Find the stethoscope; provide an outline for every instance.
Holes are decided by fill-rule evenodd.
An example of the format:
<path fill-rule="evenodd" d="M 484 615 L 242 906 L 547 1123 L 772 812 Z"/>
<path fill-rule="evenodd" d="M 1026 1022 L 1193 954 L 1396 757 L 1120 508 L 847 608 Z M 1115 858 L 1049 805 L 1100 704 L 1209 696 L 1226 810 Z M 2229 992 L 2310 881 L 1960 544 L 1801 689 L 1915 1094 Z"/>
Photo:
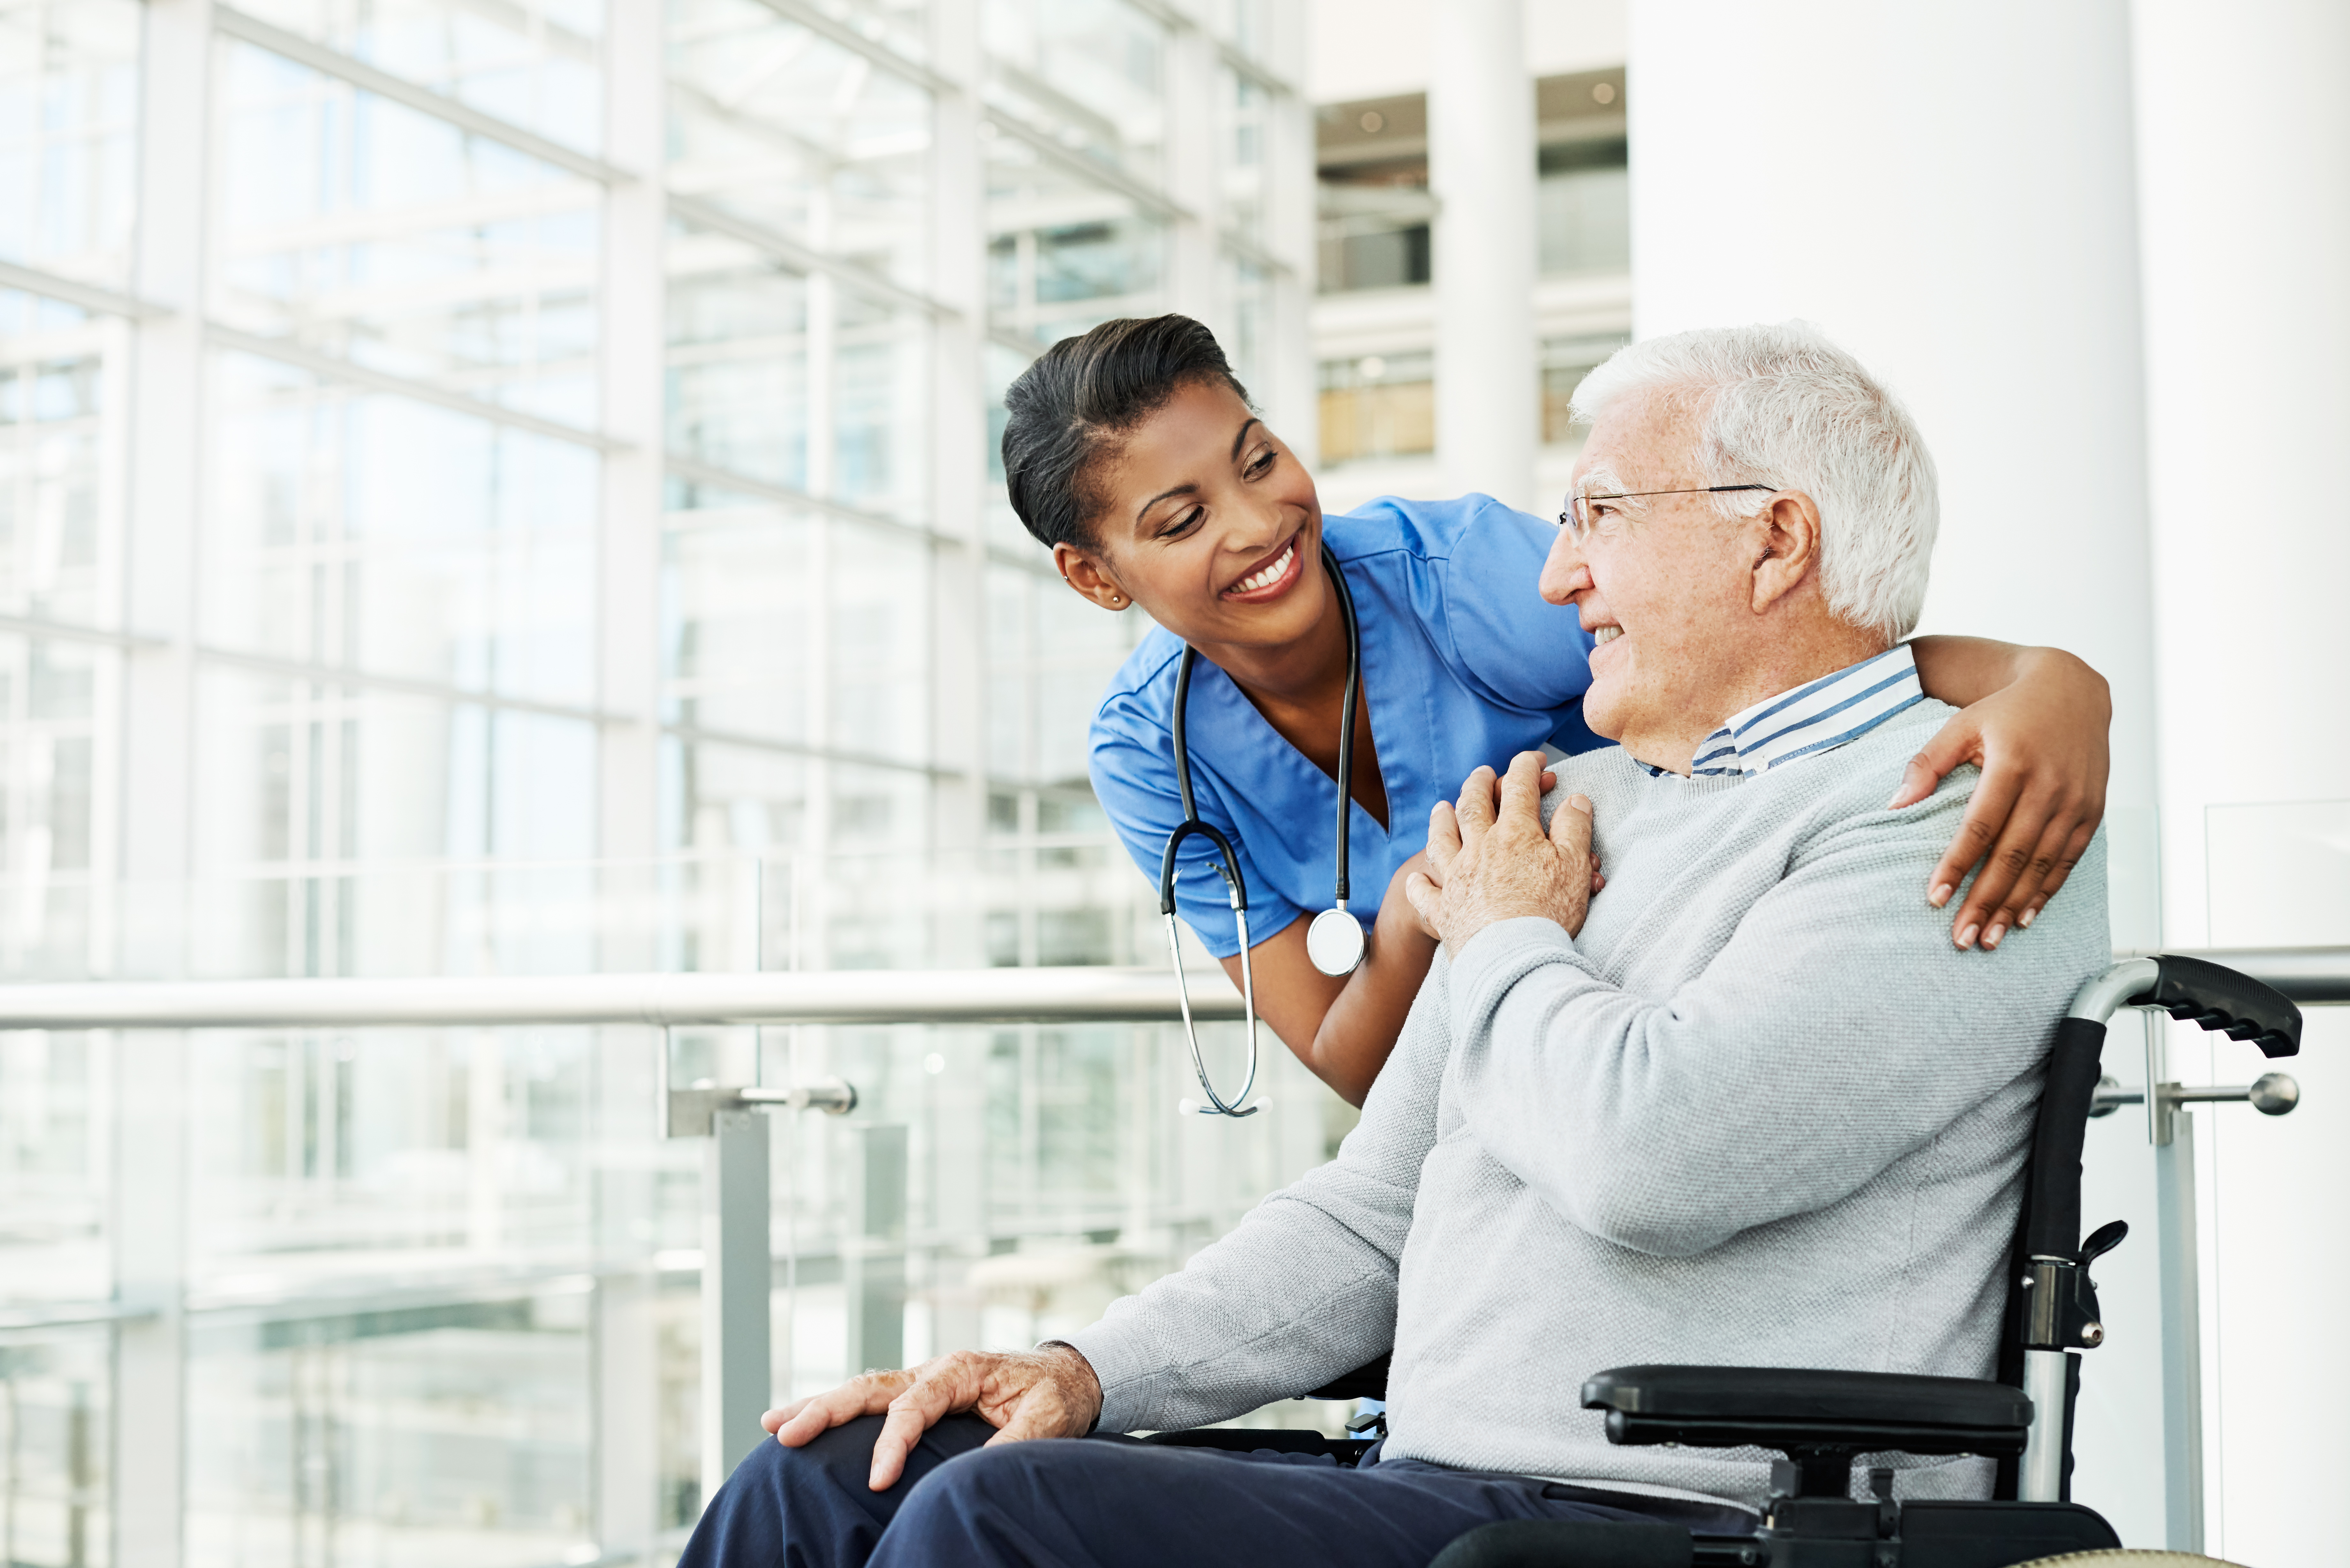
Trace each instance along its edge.
<path fill-rule="evenodd" d="M 1172 714 L 1174 763 L 1184 820 L 1170 836 L 1162 857 L 1161 906 L 1191 1055 L 1206 1105 L 1186 1098 L 1178 1103 L 1182 1113 L 1239 1116 L 1253 1114 L 1261 1105 L 1246 1103 L 1258 1071 L 1259 1055 L 1245 888 L 1232 845 L 1222 831 L 1198 816 L 1190 774 L 1186 717 L 1188 695 L 1196 651 L 1187 643 L 1179 660 Z M 1213 865 L 1224 882 L 1238 931 L 1248 1038 L 1248 1071 L 1242 1091 L 1229 1102 L 1218 1096 L 1205 1066 L 1191 1012 L 1177 923 L 1175 891 L 1178 849 L 1192 835 L 1205 836 L 1220 853 Z M 1325 543 L 1320 551 L 1323 566 L 1336 589 L 1347 639 L 1348 661 L 1337 762 L 1336 842 L 1334 907 L 1316 915 L 1307 929 L 1307 955 L 1317 970 L 1333 979 L 1351 973 L 1362 961 L 1367 943 L 1358 920 L 1347 912 L 1352 741 L 1362 668 L 1359 630 L 1350 590 L 1334 554 Z"/>

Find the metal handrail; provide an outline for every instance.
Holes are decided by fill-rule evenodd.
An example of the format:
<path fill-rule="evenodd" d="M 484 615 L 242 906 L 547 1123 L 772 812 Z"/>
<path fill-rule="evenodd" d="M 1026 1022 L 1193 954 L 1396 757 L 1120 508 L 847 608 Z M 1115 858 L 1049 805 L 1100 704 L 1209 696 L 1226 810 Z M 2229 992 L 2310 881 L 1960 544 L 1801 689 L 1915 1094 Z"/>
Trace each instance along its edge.
<path fill-rule="evenodd" d="M 106 982 L 0 986 L 0 1030 L 493 1026 L 496 1025 L 1079 1023 L 1179 1021 L 1180 1005 L 1175 976 L 1165 970 L 1089 968 L 681 973 Z M 1239 1018 L 1242 999 L 1218 983 L 1194 1005 L 1204 1017 Z"/>
<path fill-rule="evenodd" d="M 96 982 L 0 986 L 0 1030 L 486 1026 L 539 1024 L 847 1024 L 1176 1022 L 1182 1016 L 1176 978 L 1164 969 L 1074 967 L 1018 969 L 689 973 Z M 2299 949 L 2204 950 L 2188 954 L 2227 964 L 2303 1003 L 2350 1003 L 2350 946 Z M 1193 989 L 1193 1012 L 1205 1019 L 1239 1020 L 1243 999 L 1227 986 L 1203 982 Z"/>

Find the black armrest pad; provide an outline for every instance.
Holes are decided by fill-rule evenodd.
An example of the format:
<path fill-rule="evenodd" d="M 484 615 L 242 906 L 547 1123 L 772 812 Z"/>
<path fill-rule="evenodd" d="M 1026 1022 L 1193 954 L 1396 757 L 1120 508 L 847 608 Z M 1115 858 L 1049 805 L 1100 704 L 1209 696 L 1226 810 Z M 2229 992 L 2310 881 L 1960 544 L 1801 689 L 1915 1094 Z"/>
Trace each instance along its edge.
<path fill-rule="evenodd" d="M 1360 1367 L 1334 1378 L 1331 1382 L 1308 1393 L 1305 1397 L 1336 1400 L 1352 1400 L 1361 1398 L 1384 1399 L 1392 1353 L 1382 1353 L 1379 1356 Z"/>
<path fill-rule="evenodd" d="M 1611 1369 L 1595 1375 L 1582 1388 L 1583 1407 L 1607 1410 L 1609 1440 L 1632 1445 L 1679 1442 L 1696 1446 L 1846 1447 L 1859 1452 L 1879 1449 L 1925 1454 L 1967 1453 L 1994 1456 L 2021 1452 L 2031 1418 L 2031 1402 L 2019 1389 L 2001 1383 L 1949 1377 L 1829 1370 L 1685 1366 L 1643 1366 Z"/>

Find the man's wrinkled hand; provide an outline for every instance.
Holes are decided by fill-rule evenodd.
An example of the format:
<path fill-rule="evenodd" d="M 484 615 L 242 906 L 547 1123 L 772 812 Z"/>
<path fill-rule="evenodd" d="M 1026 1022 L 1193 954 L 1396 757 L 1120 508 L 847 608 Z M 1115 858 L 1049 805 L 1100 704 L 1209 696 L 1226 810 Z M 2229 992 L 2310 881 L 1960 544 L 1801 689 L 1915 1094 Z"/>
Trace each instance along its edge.
<path fill-rule="evenodd" d="M 1092 1429 L 1101 1409 L 1102 1393 L 1094 1371 L 1082 1355 L 1068 1345 L 1055 1345 L 1030 1353 L 954 1352 L 905 1370 L 868 1373 L 823 1394 L 764 1413 L 761 1425 L 786 1447 L 801 1447 L 830 1428 L 867 1415 L 884 1414 L 887 1418 L 876 1441 L 868 1481 L 870 1490 L 885 1491 L 902 1476 L 906 1459 L 926 1430 L 950 1413 L 974 1412 L 999 1428 L 989 1445 L 1042 1438 L 1082 1436 Z"/>
<path fill-rule="evenodd" d="M 1496 788 L 1492 770 L 1481 767 L 1465 781 L 1458 805 L 1440 803 L 1432 809 L 1427 852 L 1433 874 L 1413 876 L 1405 889 L 1426 929 L 1455 952 L 1489 924 L 1529 915 L 1550 919 L 1575 936 L 1581 931 L 1592 894 L 1601 886 L 1591 850 L 1591 802 L 1580 794 L 1572 796 L 1555 813 L 1548 834 L 1542 827 L 1539 808 L 1544 777 L 1540 753 L 1518 754 Z"/>

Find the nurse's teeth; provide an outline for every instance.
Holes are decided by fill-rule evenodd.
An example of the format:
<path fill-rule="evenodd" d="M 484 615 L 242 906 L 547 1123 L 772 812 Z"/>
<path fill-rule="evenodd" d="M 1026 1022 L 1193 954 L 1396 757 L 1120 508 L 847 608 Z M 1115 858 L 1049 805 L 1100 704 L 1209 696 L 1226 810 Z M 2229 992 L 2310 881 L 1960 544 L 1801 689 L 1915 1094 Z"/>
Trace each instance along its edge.
<path fill-rule="evenodd" d="M 1605 644 L 1622 635 L 1622 628 L 1618 626 L 1603 626 L 1594 629 L 1592 634 L 1595 646 Z"/>
<path fill-rule="evenodd" d="M 1294 544 L 1268 566 L 1241 581 L 1232 591 L 1254 591 L 1277 581 L 1285 571 L 1295 553 Z"/>

